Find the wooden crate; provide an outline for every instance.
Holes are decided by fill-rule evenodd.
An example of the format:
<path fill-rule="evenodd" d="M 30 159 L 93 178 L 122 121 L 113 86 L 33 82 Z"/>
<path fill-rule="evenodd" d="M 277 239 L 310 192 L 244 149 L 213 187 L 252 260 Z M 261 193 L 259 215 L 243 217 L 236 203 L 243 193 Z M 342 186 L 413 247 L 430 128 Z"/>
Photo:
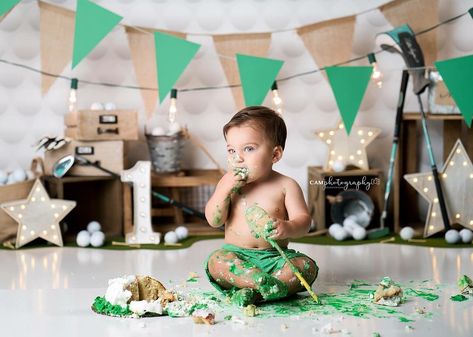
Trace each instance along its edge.
<path fill-rule="evenodd" d="M 329 196 L 335 196 L 344 190 L 348 183 L 348 189 L 357 189 L 355 184 L 359 183 L 359 190 L 368 194 L 374 203 L 375 209 L 370 226 L 368 227 L 377 227 L 379 224 L 379 219 L 384 203 L 384 183 L 383 174 L 380 169 L 361 170 L 359 169 L 340 172 L 327 171 L 320 167 L 308 167 L 308 201 L 309 211 L 318 231 L 327 228 L 333 223 L 330 214 L 331 206 L 327 198 Z"/>
<path fill-rule="evenodd" d="M 410 226 L 422 233 L 424 226 L 418 205 L 420 197 L 413 187 L 411 187 L 403 177 L 406 174 L 420 172 L 420 165 L 419 161 L 421 148 L 425 148 L 425 141 L 423 138 L 421 127 L 421 115 L 417 112 L 407 112 L 403 114 L 400 133 L 399 145 L 395 165 L 392 193 L 394 220 L 394 230 L 398 233 L 403 226 Z M 426 113 L 427 123 L 437 121 L 443 124 L 442 146 L 443 150 L 443 158 L 436 158 L 437 167 L 440 170 L 445 160 L 449 154 L 457 139 L 460 138 L 470 158 L 473 158 L 473 129 L 469 129 L 464 121 L 463 116 L 458 114 L 434 114 Z"/>
<path fill-rule="evenodd" d="M 80 110 L 78 120 L 77 126 L 72 125 L 66 114 L 65 121 L 67 127 L 65 131 L 65 135 L 73 139 L 84 141 L 127 140 L 138 140 L 138 119 L 136 111 L 128 110 Z"/>
<path fill-rule="evenodd" d="M 46 174 L 51 175 L 54 164 L 61 158 L 67 155 L 77 154 L 84 157 L 93 162 L 97 161 L 101 166 L 109 170 L 118 174 L 124 169 L 125 164 L 124 141 L 82 142 L 73 140 L 68 144 L 57 150 L 45 152 L 45 159 L 44 161 Z M 68 173 L 69 175 L 84 176 L 108 176 L 109 174 L 98 169 L 92 166 L 74 165 Z"/>
<path fill-rule="evenodd" d="M 60 179 L 50 176 L 45 176 L 44 181 L 51 198 L 73 200 L 77 202 L 76 206 L 63 220 L 64 240 L 66 242 L 75 241 L 76 234 L 81 230 L 85 230 L 89 222 L 95 220 L 99 222 L 102 226 L 102 230 L 107 237 L 118 236 L 123 235 L 123 230 L 125 221 L 130 221 L 129 214 L 125 213 L 130 210 L 130 206 L 124 204 L 126 194 L 123 184 L 119 179 L 111 177 L 96 176 L 80 177 L 64 177 Z"/>

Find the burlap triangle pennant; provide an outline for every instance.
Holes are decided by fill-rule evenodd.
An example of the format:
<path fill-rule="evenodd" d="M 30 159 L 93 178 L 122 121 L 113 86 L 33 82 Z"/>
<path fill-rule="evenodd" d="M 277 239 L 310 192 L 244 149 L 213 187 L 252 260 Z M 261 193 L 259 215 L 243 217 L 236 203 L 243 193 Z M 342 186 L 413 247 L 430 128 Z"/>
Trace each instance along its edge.
<path fill-rule="evenodd" d="M 41 70 L 46 73 L 57 75 L 62 73 L 67 64 L 72 60 L 70 58 L 72 53 L 73 45 L 74 24 L 75 20 L 74 12 L 39 0 L 40 16 L 40 42 Z M 42 95 L 46 94 L 56 79 L 55 76 L 42 75 Z"/>
<path fill-rule="evenodd" d="M 240 84 L 240 76 L 238 66 L 236 60 L 236 54 L 242 54 L 261 57 L 266 57 L 271 41 L 271 34 L 267 33 L 263 33 L 259 34 L 245 34 L 217 35 L 213 36 L 214 43 L 218 54 L 225 57 L 219 57 L 229 85 L 235 85 Z M 237 111 L 245 106 L 242 88 L 240 86 L 232 87 L 232 91 L 236 107 Z"/>
<path fill-rule="evenodd" d="M 299 28 L 297 31 L 309 52 L 311 54 L 319 68 L 338 64 L 351 58 L 352 52 L 352 45 L 355 22 L 355 16 L 347 17 L 314 24 Z"/>

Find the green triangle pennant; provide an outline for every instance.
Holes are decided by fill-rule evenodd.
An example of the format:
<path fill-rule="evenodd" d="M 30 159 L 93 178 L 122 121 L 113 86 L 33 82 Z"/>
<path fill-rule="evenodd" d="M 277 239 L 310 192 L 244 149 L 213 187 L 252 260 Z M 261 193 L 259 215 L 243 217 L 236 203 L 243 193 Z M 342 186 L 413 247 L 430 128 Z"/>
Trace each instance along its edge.
<path fill-rule="evenodd" d="M 449 91 L 462 114 L 464 119 L 469 127 L 471 127 L 473 116 L 473 55 L 466 56 L 442 61 L 435 62 L 435 66 L 439 71 Z"/>
<path fill-rule="evenodd" d="M 159 98 L 161 103 L 163 101 L 199 49 L 201 45 L 170 35 L 159 32 L 154 33 L 155 38 L 156 60 L 158 78 Z"/>
<path fill-rule="evenodd" d="M 104 37 L 121 21 L 122 17 L 103 8 L 87 0 L 78 0 L 76 12 L 75 23 L 74 41 L 72 67 L 73 68 L 80 63 L 83 58 L 87 56 Z"/>
<path fill-rule="evenodd" d="M 243 93 L 246 106 L 261 105 L 283 64 L 283 61 L 273 59 L 237 54 L 237 60 Z"/>
<path fill-rule="evenodd" d="M 19 0 L 1 0 L 0 3 L 0 17 L 9 11 L 21 1 Z"/>
<path fill-rule="evenodd" d="M 364 95 L 372 73 L 372 66 L 352 66 L 340 67 L 327 67 L 326 72 L 336 100 L 347 134 L 350 134 L 351 129 Z"/>

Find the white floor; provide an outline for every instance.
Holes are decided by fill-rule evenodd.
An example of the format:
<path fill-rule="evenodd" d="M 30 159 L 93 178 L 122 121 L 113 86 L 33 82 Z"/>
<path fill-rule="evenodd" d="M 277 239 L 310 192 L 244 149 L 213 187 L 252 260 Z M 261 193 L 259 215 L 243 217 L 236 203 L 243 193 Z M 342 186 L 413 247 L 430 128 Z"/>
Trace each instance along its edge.
<path fill-rule="evenodd" d="M 324 335 L 320 329 L 328 323 L 341 332 L 334 336 L 371 336 L 376 330 L 382 337 L 407 335 L 414 336 L 473 336 L 473 298 L 463 302 L 452 302 L 449 297 L 456 293 L 456 281 L 461 274 L 473 275 L 473 249 L 439 249 L 396 245 L 324 246 L 293 244 L 293 247 L 315 258 L 320 268 L 320 275 L 314 288 L 319 293 L 343 290 L 354 280 L 378 281 L 384 276 L 390 276 L 393 280 L 401 282 L 429 280 L 435 284 L 445 285 L 437 301 L 430 302 L 420 299 L 403 305 L 406 312 L 413 311 L 415 305 L 423 306 L 435 315 L 430 319 L 419 319 L 414 322 L 404 323 L 394 318 L 359 318 L 348 315 L 322 315 L 315 317 L 252 318 L 245 324 L 225 320 L 217 313 L 217 324 L 213 326 L 195 325 L 190 318 L 157 317 L 138 320 L 115 318 L 97 315 L 90 310 L 94 297 L 104 295 L 108 279 L 128 274 L 142 274 L 155 276 L 168 287 L 184 282 L 192 270 L 202 276 L 198 282 L 189 285 L 209 290 L 213 289 L 204 277 L 203 262 L 208 254 L 222 244 L 222 239 L 196 242 L 191 248 L 171 251 L 141 250 L 117 251 L 92 249 L 58 248 L 23 249 L 18 251 L 0 250 L 0 336 L 167 336 L 254 336 L 295 336 Z M 408 324 L 413 330 L 405 329 Z"/>

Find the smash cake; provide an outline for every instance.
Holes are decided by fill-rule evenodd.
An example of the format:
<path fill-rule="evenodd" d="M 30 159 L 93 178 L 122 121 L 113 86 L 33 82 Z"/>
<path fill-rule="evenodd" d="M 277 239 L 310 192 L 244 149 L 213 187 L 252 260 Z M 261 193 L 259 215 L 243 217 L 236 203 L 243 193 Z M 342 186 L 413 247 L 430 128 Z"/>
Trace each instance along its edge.
<path fill-rule="evenodd" d="M 402 301 L 403 293 L 402 289 L 397 285 L 388 277 L 384 277 L 379 283 L 377 288 L 374 294 L 371 294 L 374 303 L 379 305 L 390 306 L 394 307 L 399 305 Z"/>
<path fill-rule="evenodd" d="M 127 317 L 132 318 L 153 317 L 167 315 L 170 317 L 191 317 L 195 323 L 208 324 L 215 324 L 215 312 L 211 307 L 215 306 L 217 299 L 213 296 L 203 296 L 199 294 L 192 294 L 192 289 L 187 289 L 187 292 L 177 289 L 167 290 L 161 282 L 150 276 L 129 275 L 112 279 L 108 281 L 108 287 L 104 296 L 96 297 L 92 306 L 92 310 L 99 314 L 116 317 Z"/>
<path fill-rule="evenodd" d="M 165 314 L 167 305 L 176 300 L 175 294 L 166 290 L 162 283 L 149 276 L 130 275 L 112 279 L 108 281 L 108 287 L 104 296 L 100 297 L 96 297 L 91 309 L 96 313 L 118 317 L 130 317 L 159 316 Z"/>

